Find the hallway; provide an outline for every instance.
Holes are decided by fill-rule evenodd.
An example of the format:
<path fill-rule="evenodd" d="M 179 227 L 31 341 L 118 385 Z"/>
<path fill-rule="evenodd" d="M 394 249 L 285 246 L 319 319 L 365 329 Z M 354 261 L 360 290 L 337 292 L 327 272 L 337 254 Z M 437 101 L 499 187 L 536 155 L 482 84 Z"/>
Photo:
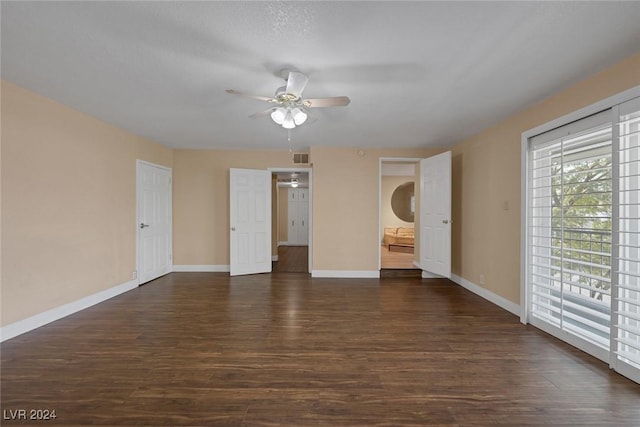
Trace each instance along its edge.
<path fill-rule="evenodd" d="M 278 246 L 278 261 L 273 261 L 273 272 L 305 273 L 309 273 L 308 264 L 308 246 Z"/>

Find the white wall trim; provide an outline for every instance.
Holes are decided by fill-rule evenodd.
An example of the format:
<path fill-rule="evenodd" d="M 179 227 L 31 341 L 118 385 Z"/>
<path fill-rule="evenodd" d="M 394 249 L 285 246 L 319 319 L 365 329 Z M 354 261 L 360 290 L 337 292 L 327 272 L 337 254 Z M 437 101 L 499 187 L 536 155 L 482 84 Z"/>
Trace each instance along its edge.
<path fill-rule="evenodd" d="M 138 287 L 137 280 L 132 280 L 127 282 L 63 305 L 32 316 L 5 326 L 0 329 L 0 342 L 10 339 L 80 311 Z"/>
<path fill-rule="evenodd" d="M 454 274 L 452 274 L 451 280 L 457 284 L 470 291 L 502 308 L 519 317 L 520 315 L 520 306 L 492 292 L 485 288 L 473 283 L 468 280 Z"/>
<path fill-rule="evenodd" d="M 173 272 L 230 272 L 230 265 L 173 265 Z"/>
<path fill-rule="evenodd" d="M 279 257 L 277 256 L 279 255 L 272 255 L 272 262 L 277 262 Z"/>
<path fill-rule="evenodd" d="M 380 272 L 376 270 L 377 271 L 363 270 L 354 271 L 344 270 L 312 270 L 312 277 L 317 278 L 380 278 Z"/>

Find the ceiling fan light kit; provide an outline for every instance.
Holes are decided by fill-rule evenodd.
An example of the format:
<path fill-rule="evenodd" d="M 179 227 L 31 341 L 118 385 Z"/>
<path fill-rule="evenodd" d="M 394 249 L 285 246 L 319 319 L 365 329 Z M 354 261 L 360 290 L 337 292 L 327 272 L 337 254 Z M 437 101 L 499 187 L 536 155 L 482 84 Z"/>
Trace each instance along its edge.
<path fill-rule="evenodd" d="M 271 117 L 274 122 L 286 129 L 292 129 L 303 124 L 307 120 L 308 114 L 304 110 L 298 107 L 291 108 L 290 106 L 288 107 L 279 107 L 275 109 L 271 112 Z"/>
<path fill-rule="evenodd" d="M 234 90 L 229 89 L 226 92 L 231 94 L 245 96 L 279 105 L 278 106 L 248 117 L 254 118 L 263 116 L 269 114 L 274 122 L 286 129 L 290 130 L 307 122 L 308 114 L 305 108 L 322 108 L 338 106 L 345 106 L 350 103 L 350 99 L 345 96 L 324 98 L 308 99 L 302 99 L 302 93 L 308 82 L 308 77 L 302 73 L 297 71 L 284 71 L 283 74 L 287 76 L 287 84 L 277 89 L 273 98 L 251 95 Z"/>
<path fill-rule="evenodd" d="M 272 114 L 271 112 L 271 117 L 274 122 L 280 125 L 282 125 L 284 121 L 286 111 L 284 108 L 280 107 L 273 110 Z"/>
<path fill-rule="evenodd" d="M 296 126 L 302 125 L 307 119 L 308 115 L 303 109 L 296 107 L 291 110 L 291 113 Z"/>

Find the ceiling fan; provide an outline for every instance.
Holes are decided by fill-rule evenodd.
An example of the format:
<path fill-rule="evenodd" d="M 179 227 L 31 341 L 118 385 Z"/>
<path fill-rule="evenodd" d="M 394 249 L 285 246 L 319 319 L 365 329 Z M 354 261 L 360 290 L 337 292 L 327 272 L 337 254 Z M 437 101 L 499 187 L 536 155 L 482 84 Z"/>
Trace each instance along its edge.
<path fill-rule="evenodd" d="M 282 74 L 286 77 L 286 85 L 277 89 L 273 97 L 258 96 L 245 93 L 230 89 L 225 91 L 231 94 L 249 97 L 274 104 L 273 106 L 268 109 L 261 112 L 250 115 L 249 118 L 255 118 L 270 115 L 274 122 L 286 129 L 292 129 L 303 124 L 307 120 L 308 114 L 307 109 L 314 108 L 321 108 L 341 106 L 345 106 L 350 103 L 350 99 L 346 96 L 319 98 L 306 99 L 302 97 L 302 93 L 309 80 L 306 75 L 298 71 L 284 70 Z"/>

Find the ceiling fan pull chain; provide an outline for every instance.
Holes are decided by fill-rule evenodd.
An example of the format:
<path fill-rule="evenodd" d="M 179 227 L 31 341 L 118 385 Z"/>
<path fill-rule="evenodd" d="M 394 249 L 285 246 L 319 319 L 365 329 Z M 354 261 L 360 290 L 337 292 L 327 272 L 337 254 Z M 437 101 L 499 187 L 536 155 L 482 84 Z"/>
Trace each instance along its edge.
<path fill-rule="evenodd" d="M 287 132 L 287 138 L 289 149 L 289 153 L 293 160 L 293 151 L 291 141 L 291 129 L 288 129 Z"/>

